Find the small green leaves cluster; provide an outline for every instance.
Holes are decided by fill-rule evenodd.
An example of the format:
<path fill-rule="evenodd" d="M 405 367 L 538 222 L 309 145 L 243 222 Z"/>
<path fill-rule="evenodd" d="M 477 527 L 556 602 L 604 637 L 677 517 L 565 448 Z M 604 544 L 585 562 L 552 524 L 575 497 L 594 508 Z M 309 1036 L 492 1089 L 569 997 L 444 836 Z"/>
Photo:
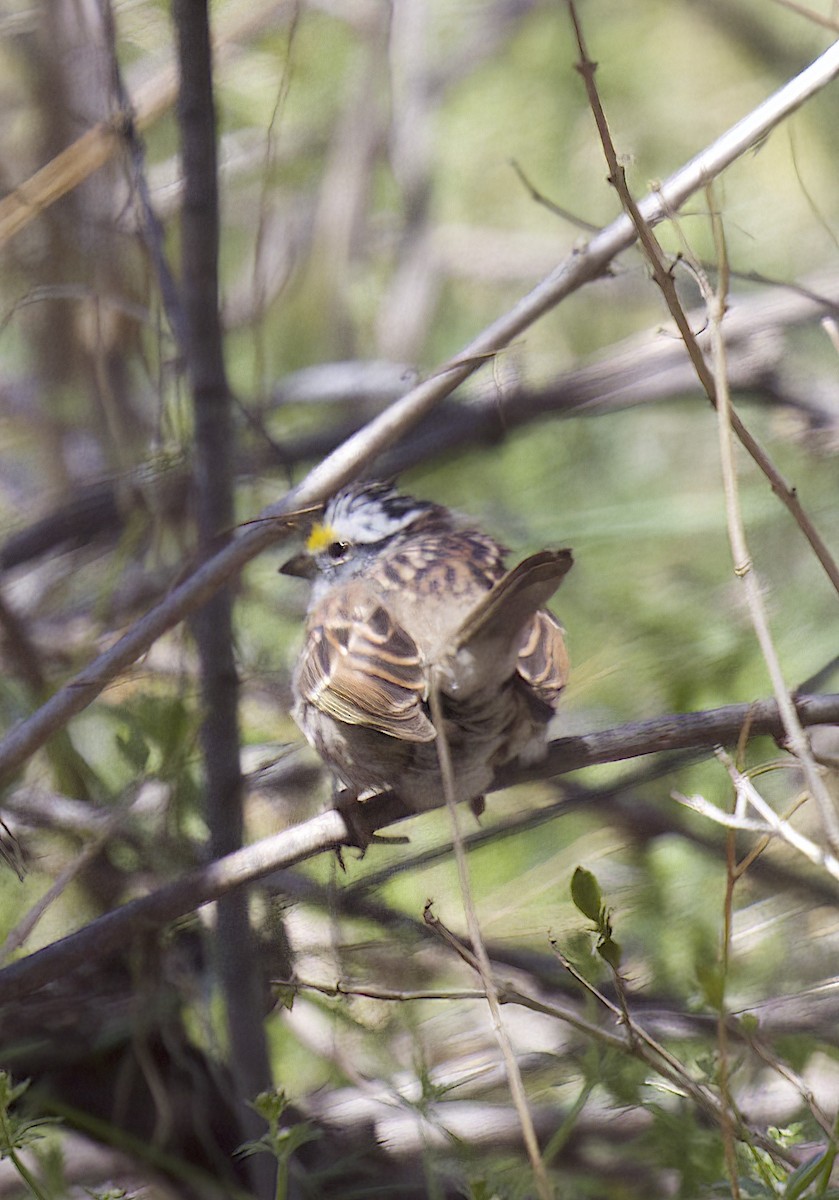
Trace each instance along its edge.
<path fill-rule="evenodd" d="M 594 924 L 593 932 L 597 935 L 596 952 L 613 971 L 619 970 L 621 962 L 622 952 L 618 942 L 614 940 L 611 919 L 611 911 L 606 908 L 598 881 L 592 872 L 578 866 L 573 873 L 571 884 L 571 898 L 577 909 Z"/>
<path fill-rule="evenodd" d="M 25 1093 L 29 1085 L 27 1080 L 15 1085 L 7 1072 L 0 1070 L 0 1159 L 7 1159 L 11 1162 L 31 1196 L 39 1200 L 50 1200 L 50 1196 L 20 1156 L 21 1151 L 29 1149 L 42 1138 L 55 1121 L 50 1118 L 32 1118 L 18 1111 L 18 1102 Z"/>
<path fill-rule="evenodd" d="M 290 1106 L 290 1102 L 284 1092 L 279 1090 L 260 1093 L 251 1106 L 264 1120 L 267 1127 L 265 1133 L 258 1139 L 246 1143 L 239 1149 L 239 1154 L 244 1157 L 260 1153 L 270 1153 L 275 1159 L 278 1167 L 275 1200 L 287 1200 L 289 1165 L 292 1156 L 301 1146 L 319 1137 L 320 1133 L 308 1122 L 283 1122 L 283 1118 Z"/>

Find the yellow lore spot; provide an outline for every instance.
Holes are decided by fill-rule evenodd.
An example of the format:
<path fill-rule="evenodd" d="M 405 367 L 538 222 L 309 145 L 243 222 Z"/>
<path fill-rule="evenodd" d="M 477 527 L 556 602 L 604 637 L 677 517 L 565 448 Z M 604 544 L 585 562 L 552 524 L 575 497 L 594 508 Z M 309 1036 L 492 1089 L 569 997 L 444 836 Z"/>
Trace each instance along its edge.
<path fill-rule="evenodd" d="M 337 540 L 334 529 L 330 526 L 317 522 L 313 526 L 306 543 L 306 546 L 309 553 L 316 554 L 324 550 L 332 543 Z"/>

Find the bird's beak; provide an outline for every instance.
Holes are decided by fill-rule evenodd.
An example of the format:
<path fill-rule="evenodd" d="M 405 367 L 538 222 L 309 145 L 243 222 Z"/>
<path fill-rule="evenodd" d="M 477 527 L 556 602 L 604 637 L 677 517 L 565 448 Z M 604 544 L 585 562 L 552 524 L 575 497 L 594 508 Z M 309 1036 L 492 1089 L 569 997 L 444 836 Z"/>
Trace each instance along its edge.
<path fill-rule="evenodd" d="M 289 576 L 311 579 L 315 576 L 315 565 L 314 560 L 310 554 L 301 552 L 291 558 L 280 566 L 279 573 Z"/>

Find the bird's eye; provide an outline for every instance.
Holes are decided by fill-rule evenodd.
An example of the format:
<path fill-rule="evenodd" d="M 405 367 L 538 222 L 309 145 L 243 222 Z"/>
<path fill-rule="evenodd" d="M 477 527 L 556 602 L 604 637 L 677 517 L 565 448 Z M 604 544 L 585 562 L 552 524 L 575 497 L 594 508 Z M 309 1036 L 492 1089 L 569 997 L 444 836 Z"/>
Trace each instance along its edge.
<path fill-rule="evenodd" d="M 336 541 L 329 544 L 327 548 L 327 553 L 330 558 L 337 561 L 345 557 L 350 545 L 344 541 Z"/>

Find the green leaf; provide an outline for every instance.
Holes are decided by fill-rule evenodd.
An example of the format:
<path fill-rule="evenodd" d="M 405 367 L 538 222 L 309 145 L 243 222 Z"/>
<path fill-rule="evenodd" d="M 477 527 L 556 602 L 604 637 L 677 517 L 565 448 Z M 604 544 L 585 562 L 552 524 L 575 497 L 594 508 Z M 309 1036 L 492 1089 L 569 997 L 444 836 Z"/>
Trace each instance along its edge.
<path fill-rule="evenodd" d="M 277 1139 L 277 1146 L 280 1152 L 279 1157 L 290 1158 L 303 1145 L 309 1142 L 317 1140 L 323 1136 L 322 1131 L 308 1122 L 300 1122 L 281 1131 Z"/>
<path fill-rule="evenodd" d="M 24 1080 L 14 1086 L 11 1077 L 5 1070 L 0 1070 L 0 1108 L 6 1110 L 24 1094 L 29 1087 L 30 1081 Z"/>
<path fill-rule="evenodd" d="M 116 744 L 122 756 L 133 770 L 139 773 L 145 771 L 150 755 L 150 749 L 144 737 L 136 727 L 130 727 L 127 733 L 116 733 Z"/>
<path fill-rule="evenodd" d="M 718 963 L 706 964 L 699 963 L 696 968 L 697 979 L 705 1002 L 715 1011 L 720 1012 L 723 1008 L 725 992 L 725 978 L 724 973 Z"/>
<path fill-rule="evenodd" d="M 470 1180 L 468 1184 L 468 1194 L 469 1200 L 490 1200 L 493 1192 L 486 1180 L 482 1179 Z"/>
<path fill-rule="evenodd" d="M 580 912 L 599 927 L 602 918 L 603 906 L 601 890 L 595 876 L 588 870 L 578 866 L 573 873 L 570 888 L 572 901 Z"/>
<path fill-rule="evenodd" d="M 289 1101 L 282 1089 L 277 1089 L 263 1092 L 257 1095 L 250 1105 L 266 1122 L 269 1126 L 276 1127 L 284 1112 L 289 1105 Z"/>
<path fill-rule="evenodd" d="M 822 1151 L 798 1167 L 789 1175 L 782 1195 L 787 1200 L 800 1200 L 804 1193 L 811 1185 L 824 1176 L 826 1165 L 829 1173 L 830 1165 L 827 1161 L 827 1151 Z M 831 1159 L 835 1156 L 831 1153 Z"/>

